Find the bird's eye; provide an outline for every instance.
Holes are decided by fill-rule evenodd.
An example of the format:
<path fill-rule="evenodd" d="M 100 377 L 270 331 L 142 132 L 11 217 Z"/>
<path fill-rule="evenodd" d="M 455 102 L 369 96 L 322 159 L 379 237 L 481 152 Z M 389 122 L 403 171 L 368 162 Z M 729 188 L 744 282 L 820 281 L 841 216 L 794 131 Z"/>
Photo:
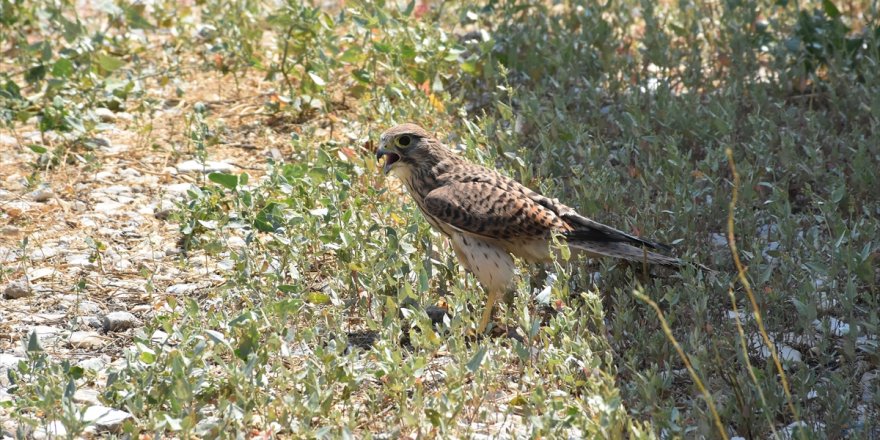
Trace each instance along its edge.
<path fill-rule="evenodd" d="M 401 147 L 406 147 L 410 145 L 412 141 L 411 137 L 407 135 L 399 136 L 396 140 L 396 144 Z"/>

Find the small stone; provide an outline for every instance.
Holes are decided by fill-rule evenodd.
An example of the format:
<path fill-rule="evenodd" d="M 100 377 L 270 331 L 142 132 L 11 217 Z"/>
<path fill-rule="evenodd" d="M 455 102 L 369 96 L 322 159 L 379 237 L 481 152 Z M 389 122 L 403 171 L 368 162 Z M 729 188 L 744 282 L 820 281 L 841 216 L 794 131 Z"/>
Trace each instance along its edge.
<path fill-rule="evenodd" d="M 0 134 L 0 146 L 14 146 L 18 145 L 18 141 L 15 137 L 4 134 Z"/>
<path fill-rule="evenodd" d="M 153 306 L 149 304 L 141 304 L 133 306 L 130 310 L 134 313 L 145 314 L 146 314 L 152 311 L 153 310 Z"/>
<path fill-rule="evenodd" d="M 68 254 L 66 259 L 68 266 L 76 267 L 89 268 L 93 268 L 97 266 L 95 262 L 91 260 L 90 255 L 86 254 Z"/>
<path fill-rule="evenodd" d="M 59 254 L 60 249 L 57 243 L 47 243 L 42 246 L 34 249 L 29 254 L 30 259 L 36 261 L 42 261 L 53 257 Z"/>
<path fill-rule="evenodd" d="M 34 281 L 52 276 L 55 272 L 55 269 L 50 267 L 44 268 L 35 268 L 28 270 L 27 275 L 28 280 L 32 282 Z"/>
<path fill-rule="evenodd" d="M 90 331 L 76 331 L 71 334 L 69 340 L 70 346 L 74 348 L 91 349 L 101 348 L 105 343 L 105 341 L 98 333 Z"/>
<path fill-rule="evenodd" d="M 218 269 L 225 272 L 229 272 L 235 269 L 235 263 L 232 259 L 228 258 L 226 258 L 222 260 L 217 262 L 217 269 Z"/>
<path fill-rule="evenodd" d="M 59 328 L 52 326 L 41 325 L 37 325 L 28 329 L 28 334 L 36 333 L 37 337 L 42 339 L 45 338 L 50 338 L 58 334 L 63 332 L 63 330 Z"/>
<path fill-rule="evenodd" d="M 115 201 L 105 201 L 98 203 L 93 207 L 95 211 L 109 215 L 114 214 L 125 205 Z"/>
<path fill-rule="evenodd" d="M 173 213 L 176 207 L 173 201 L 166 199 L 164 199 L 159 202 L 146 207 L 139 212 L 144 215 L 148 215 L 152 214 L 156 219 L 165 220 Z"/>
<path fill-rule="evenodd" d="M 123 204 L 130 204 L 135 201 L 135 198 L 122 195 L 117 195 L 116 197 L 116 201 Z"/>
<path fill-rule="evenodd" d="M 85 359 L 77 363 L 77 367 L 78 366 L 86 370 L 97 371 L 101 371 L 105 369 L 106 365 L 106 361 L 100 357 L 94 357 Z"/>
<path fill-rule="evenodd" d="M 118 271 L 124 272 L 131 268 L 133 264 L 130 260 L 124 258 L 114 259 L 113 268 Z"/>
<path fill-rule="evenodd" d="M 112 194 L 116 195 L 123 194 L 130 194 L 134 192 L 130 186 L 120 185 L 111 185 L 111 186 L 103 188 L 97 191 L 107 194 Z"/>
<path fill-rule="evenodd" d="M 29 201 L 23 200 L 14 200 L 3 203 L 3 211 L 10 217 L 14 219 L 20 217 L 32 209 L 32 205 Z"/>
<path fill-rule="evenodd" d="M 167 220 L 172 212 L 172 210 L 166 209 L 156 209 L 153 213 L 154 217 L 159 220 Z"/>
<path fill-rule="evenodd" d="M 108 140 L 103 138 L 93 137 L 94 138 L 89 138 L 85 140 L 85 144 L 93 148 L 108 149 L 111 145 Z"/>
<path fill-rule="evenodd" d="M 133 416 L 125 411 L 118 410 L 100 405 L 94 405 L 87 408 L 83 414 L 83 421 L 89 423 L 94 424 L 98 430 L 102 431 L 117 432 L 121 429 L 122 424 Z"/>
<path fill-rule="evenodd" d="M 166 293 L 171 294 L 184 295 L 189 294 L 194 292 L 200 288 L 199 284 L 193 283 L 188 283 L 184 284 L 178 284 L 172 285 L 166 288 Z"/>
<path fill-rule="evenodd" d="M 709 233 L 709 242 L 712 247 L 721 249 L 727 247 L 728 243 L 726 235 L 719 233 Z"/>
<path fill-rule="evenodd" d="M 97 390 L 85 388 L 83 389 L 77 389 L 74 394 L 73 397 L 74 402 L 82 404 L 100 405 L 100 401 L 99 398 L 100 394 Z"/>
<path fill-rule="evenodd" d="M 22 280 L 17 281 L 9 283 L 3 291 L 3 296 L 8 299 L 16 299 L 28 297 L 33 295 L 33 291 L 29 289 L 27 283 Z"/>
<path fill-rule="evenodd" d="M 157 344 L 157 345 L 166 343 L 168 341 L 169 335 L 165 332 L 160 330 L 156 330 L 151 336 L 151 341 L 153 344 Z"/>
<path fill-rule="evenodd" d="M 27 194 L 27 197 L 36 202 L 42 203 L 47 201 L 54 197 L 53 191 L 46 185 L 41 185 L 41 187 Z"/>
<path fill-rule="evenodd" d="M 201 417 L 194 428 L 194 433 L 203 438 L 215 438 L 219 437 L 220 429 L 223 424 L 219 417 L 214 416 Z"/>
<path fill-rule="evenodd" d="M 122 168 L 124 169 L 120 170 L 118 174 L 123 177 L 132 178 L 134 178 L 142 176 L 141 172 L 133 168 Z"/>
<path fill-rule="evenodd" d="M 96 173 L 94 177 L 96 181 L 113 181 L 116 176 L 118 176 L 114 173 L 107 171 L 101 171 L 97 173 Z"/>
<path fill-rule="evenodd" d="M 195 160 L 188 160 L 177 165 L 176 168 L 179 173 L 210 173 L 217 172 L 228 173 L 233 172 L 235 168 L 233 165 L 223 162 L 211 161 L 207 161 L 204 163 L 200 163 Z"/>
<path fill-rule="evenodd" d="M 775 235 L 778 231 L 779 228 L 777 224 L 769 224 L 758 227 L 757 231 L 757 235 L 761 238 L 765 240 L 769 239 L 770 235 Z"/>
<path fill-rule="evenodd" d="M 848 334 L 850 330 L 849 324 L 843 322 L 838 319 L 833 317 L 828 317 L 828 330 L 829 334 L 835 336 L 839 337 L 844 336 Z M 822 321 L 818 320 L 813 321 L 813 325 L 816 330 L 825 332 L 825 327 Z"/>
<path fill-rule="evenodd" d="M 44 427 L 37 428 L 33 433 L 33 438 L 36 440 L 60 438 L 68 437 L 68 433 L 64 425 L 61 421 L 56 420 L 50 422 Z"/>
<path fill-rule="evenodd" d="M 788 440 L 800 438 L 812 438 L 811 434 L 821 433 L 824 429 L 825 425 L 820 422 L 813 422 L 812 424 L 802 421 L 791 423 L 791 424 L 781 430 L 779 434 L 782 439 Z"/>
<path fill-rule="evenodd" d="M 226 244 L 231 249 L 241 249 L 247 247 L 246 241 L 242 238 L 235 235 L 233 235 L 228 237 Z"/>
<path fill-rule="evenodd" d="M 21 175 L 16 173 L 13 173 L 5 178 L 6 186 L 6 190 L 21 190 L 27 188 L 28 184 L 28 180 Z"/>
<path fill-rule="evenodd" d="M 135 117 L 131 114 L 127 112 L 119 112 L 115 114 L 117 118 L 118 119 L 126 121 L 133 121 Z"/>
<path fill-rule="evenodd" d="M 798 363 L 802 362 L 802 354 L 798 350 L 783 344 L 778 344 L 779 354 L 783 362 Z"/>
<path fill-rule="evenodd" d="M 781 247 L 779 242 L 769 242 L 762 252 L 762 256 L 769 262 L 773 262 L 778 258 L 780 247 Z"/>
<path fill-rule="evenodd" d="M 177 184 L 166 185 L 165 189 L 167 193 L 177 195 L 185 195 L 189 191 L 199 189 L 191 183 L 179 183 Z"/>
<path fill-rule="evenodd" d="M 773 340 L 774 338 L 770 336 L 773 343 L 778 352 L 779 357 L 784 363 L 800 363 L 802 360 L 802 354 L 796 349 L 785 344 Z M 764 342 L 763 338 L 759 335 L 753 335 L 750 342 L 750 346 L 753 351 L 753 355 L 762 359 L 767 359 L 771 357 L 771 352 L 769 348 Z"/>
<path fill-rule="evenodd" d="M 748 317 L 747 314 L 742 311 L 738 311 L 728 310 L 726 313 L 728 319 L 733 320 L 737 320 L 737 319 L 741 322 L 745 321 Z"/>
<path fill-rule="evenodd" d="M 104 316 L 103 321 L 103 328 L 105 332 L 115 332 L 122 331 L 142 325 L 140 322 L 132 313 L 121 311 L 111 312 Z"/>
<path fill-rule="evenodd" d="M 0 386 L 4 386 L 8 385 L 8 376 L 7 371 L 11 369 L 17 369 L 19 362 L 27 360 L 25 358 L 5 353 L 0 353 Z"/>
<path fill-rule="evenodd" d="M 90 315 L 94 314 L 98 314 L 102 311 L 100 305 L 92 301 L 82 300 L 73 306 L 77 311 L 78 313 Z"/>
<path fill-rule="evenodd" d="M 817 310 L 821 312 L 827 313 L 837 307 L 839 303 L 837 299 L 830 296 L 825 292 L 819 292 L 816 296 L 817 301 L 816 302 Z"/>
<path fill-rule="evenodd" d="M 111 123 L 116 121 L 116 114 L 111 110 L 103 107 L 99 107 L 94 109 L 95 116 L 97 116 L 102 122 Z"/>

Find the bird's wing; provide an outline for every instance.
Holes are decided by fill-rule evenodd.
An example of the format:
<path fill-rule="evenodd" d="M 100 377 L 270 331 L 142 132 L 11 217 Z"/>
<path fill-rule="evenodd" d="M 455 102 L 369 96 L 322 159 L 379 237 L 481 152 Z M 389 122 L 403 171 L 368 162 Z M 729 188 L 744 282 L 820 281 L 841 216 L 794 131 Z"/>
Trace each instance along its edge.
<path fill-rule="evenodd" d="M 521 192 L 512 191 L 488 179 L 477 181 L 454 182 L 437 188 L 426 195 L 423 202 L 423 207 L 427 215 L 445 223 L 458 230 L 485 237 L 497 239 L 525 238 L 530 237 L 545 237 L 552 231 L 557 230 L 561 232 L 567 229 L 565 224 L 557 214 Z"/>
<path fill-rule="evenodd" d="M 486 237 L 504 239 L 515 238 L 546 237 L 552 232 L 560 232 L 566 240 L 602 243 L 620 243 L 660 250 L 670 250 L 669 246 L 634 236 L 583 216 L 557 200 L 545 197 L 509 179 L 492 179 L 486 176 L 475 176 L 467 180 L 451 183 L 436 189 L 424 198 L 424 207 L 426 213 L 458 230 Z"/>

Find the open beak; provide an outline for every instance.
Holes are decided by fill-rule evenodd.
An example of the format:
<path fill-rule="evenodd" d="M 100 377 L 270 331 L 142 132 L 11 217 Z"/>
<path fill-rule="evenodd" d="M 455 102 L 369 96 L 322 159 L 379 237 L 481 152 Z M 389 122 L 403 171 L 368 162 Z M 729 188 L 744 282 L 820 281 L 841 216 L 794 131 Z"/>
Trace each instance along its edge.
<path fill-rule="evenodd" d="M 388 174 L 391 168 L 394 163 L 400 160 L 400 155 L 390 150 L 383 148 L 379 148 L 376 153 L 376 157 L 377 161 L 381 161 L 384 156 L 385 160 L 383 170 L 384 174 Z"/>

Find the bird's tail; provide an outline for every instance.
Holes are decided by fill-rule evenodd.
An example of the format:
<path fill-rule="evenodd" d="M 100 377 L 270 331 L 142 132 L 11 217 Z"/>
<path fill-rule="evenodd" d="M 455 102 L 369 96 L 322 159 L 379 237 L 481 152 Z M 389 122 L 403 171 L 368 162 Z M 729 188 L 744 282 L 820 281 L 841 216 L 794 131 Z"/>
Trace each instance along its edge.
<path fill-rule="evenodd" d="M 640 263 L 644 262 L 649 264 L 676 267 L 685 266 L 685 262 L 675 257 L 671 257 L 647 250 L 646 248 L 638 247 L 626 243 L 618 242 L 602 242 L 573 240 L 569 240 L 568 244 L 570 247 L 583 252 L 590 256 L 599 256 L 617 258 Z"/>

